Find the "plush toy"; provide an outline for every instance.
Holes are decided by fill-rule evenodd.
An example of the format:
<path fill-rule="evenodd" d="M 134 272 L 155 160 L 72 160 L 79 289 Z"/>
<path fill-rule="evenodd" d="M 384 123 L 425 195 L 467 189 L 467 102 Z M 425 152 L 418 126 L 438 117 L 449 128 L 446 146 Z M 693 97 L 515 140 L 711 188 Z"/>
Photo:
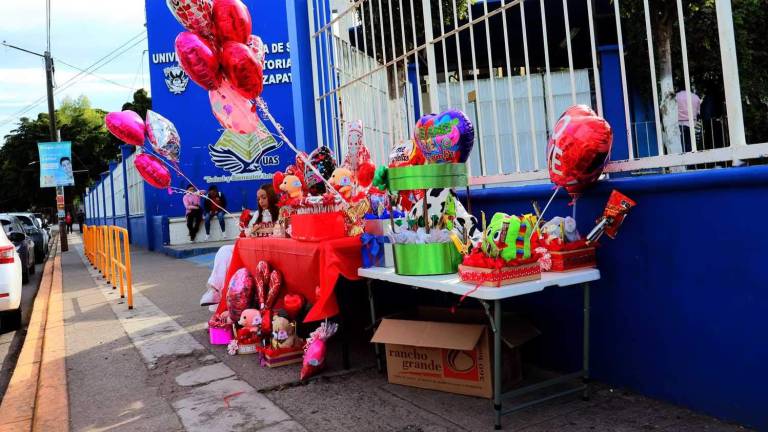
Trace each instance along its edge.
<path fill-rule="evenodd" d="M 274 174 L 273 183 L 274 188 L 287 194 L 292 199 L 301 199 L 304 195 L 304 178 L 301 172 L 297 170 L 291 170 L 291 173 L 283 173 L 279 171 Z"/>
<path fill-rule="evenodd" d="M 237 340 L 244 344 L 253 343 L 258 343 L 260 339 L 260 332 L 262 320 L 260 312 L 256 309 L 245 309 L 241 314 L 238 323 L 242 328 L 237 333 Z"/>
<path fill-rule="evenodd" d="M 354 178 L 351 169 L 344 167 L 338 167 L 333 172 L 328 182 L 346 199 L 349 199 L 352 194 L 353 184 Z"/>
<path fill-rule="evenodd" d="M 275 315 L 272 320 L 272 347 L 276 349 L 279 348 L 294 348 L 297 344 L 297 339 L 295 335 L 295 324 L 291 322 L 286 318 Z"/>
<path fill-rule="evenodd" d="M 541 230 L 545 243 L 548 244 L 558 239 L 564 243 L 574 242 L 582 239 L 577 229 L 575 219 L 569 216 L 564 218 L 559 216 L 553 218 L 542 226 Z"/>
<path fill-rule="evenodd" d="M 535 224 L 535 217 L 531 215 L 526 215 L 522 217 L 500 213 L 495 213 L 485 231 L 482 242 L 482 249 L 486 255 L 493 257 L 501 256 L 504 260 L 509 261 L 520 258 L 526 259 L 531 257 L 531 241 L 530 243 L 531 232 Z"/>

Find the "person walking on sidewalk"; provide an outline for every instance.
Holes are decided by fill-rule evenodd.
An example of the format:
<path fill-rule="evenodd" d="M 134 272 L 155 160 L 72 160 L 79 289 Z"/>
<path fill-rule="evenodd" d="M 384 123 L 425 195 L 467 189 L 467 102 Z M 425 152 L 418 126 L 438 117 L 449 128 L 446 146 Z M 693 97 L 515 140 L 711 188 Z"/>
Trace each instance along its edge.
<path fill-rule="evenodd" d="M 226 227 L 225 222 L 225 212 L 227 204 L 226 199 L 223 193 L 219 192 L 217 186 L 214 185 L 209 188 L 207 195 L 207 199 L 205 202 L 205 232 L 206 230 L 205 240 L 208 240 L 210 236 L 210 231 L 211 219 L 215 217 L 218 219 L 221 230 L 222 238 L 225 234 Z"/>
<path fill-rule="evenodd" d="M 77 214 L 77 221 L 79 226 L 79 230 L 82 235 L 83 232 L 83 226 L 85 222 L 85 215 L 84 210 L 80 209 Z"/>
<path fill-rule="evenodd" d="M 73 219 L 71 213 L 67 211 L 65 218 L 65 222 L 67 229 L 67 234 L 71 234 L 72 232 Z"/>
<path fill-rule="evenodd" d="M 189 184 L 183 197 L 183 202 L 186 212 L 186 222 L 190 239 L 194 243 L 196 235 L 199 230 L 202 219 L 202 211 L 200 207 L 200 196 L 198 191 L 193 185 Z"/>

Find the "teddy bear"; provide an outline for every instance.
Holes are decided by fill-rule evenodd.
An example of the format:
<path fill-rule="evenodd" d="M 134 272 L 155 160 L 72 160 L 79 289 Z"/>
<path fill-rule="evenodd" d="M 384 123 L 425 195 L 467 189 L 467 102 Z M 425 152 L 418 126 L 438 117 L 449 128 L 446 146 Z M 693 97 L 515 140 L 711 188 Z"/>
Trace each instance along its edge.
<path fill-rule="evenodd" d="M 276 349 L 279 348 L 291 348 L 297 346 L 297 338 L 295 334 L 295 324 L 289 321 L 287 318 L 275 315 L 273 318 L 272 323 L 272 347 Z"/>
<path fill-rule="evenodd" d="M 285 173 L 279 172 L 279 171 L 274 174 L 273 181 L 273 186 L 277 189 L 287 194 L 290 199 L 301 199 L 304 195 L 304 179 L 302 173 L 296 170 L 292 170 Z"/>
<path fill-rule="evenodd" d="M 241 314 L 238 324 L 242 327 L 237 333 L 238 342 L 246 344 L 256 343 L 260 340 L 260 336 L 262 320 L 261 313 L 256 309 L 245 309 Z"/>
<path fill-rule="evenodd" d="M 348 167 L 338 167 L 333 172 L 328 182 L 346 199 L 350 199 L 352 192 L 354 174 Z"/>

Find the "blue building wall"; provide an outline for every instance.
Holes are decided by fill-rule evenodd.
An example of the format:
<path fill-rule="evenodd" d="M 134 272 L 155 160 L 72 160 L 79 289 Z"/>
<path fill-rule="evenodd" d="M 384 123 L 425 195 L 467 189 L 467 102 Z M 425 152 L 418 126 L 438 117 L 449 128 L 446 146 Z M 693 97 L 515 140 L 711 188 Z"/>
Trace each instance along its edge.
<path fill-rule="evenodd" d="M 266 153 L 258 163 L 263 179 L 240 181 L 229 172 L 214 165 L 207 146 L 215 144 L 224 131 L 211 112 L 208 92 L 190 80 L 183 91 L 174 93 L 166 82 L 166 69 L 178 66 L 174 51 L 174 41 L 178 33 L 184 30 L 171 14 L 163 1 L 146 1 L 146 8 L 150 67 L 149 71 L 152 91 L 153 109 L 174 123 L 181 137 L 180 169 L 199 188 L 205 190 L 215 183 L 228 199 L 228 210 L 235 211 L 256 206 L 256 191 L 263 182 L 271 182 L 272 174 L 294 161 L 294 153 L 284 143 L 280 148 Z M 291 82 L 291 55 L 286 12 L 286 2 L 270 2 L 269 8 L 254 0 L 246 0 L 245 3 L 253 13 L 253 34 L 259 35 L 270 50 L 266 56 L 265 84 L 262 96 L 267 103 L 271 112 L 282 125 L 286 134 L 292 141 L 296 140 L 294 129 L 294 105 Z M 157 215 L 172 217 L 184 216 L 181 194 L 168 195 L 167 191 L 146 187 L 145 194 L 148 234 L 151 249 L 162 243 L 162 233 L 152 229 L 152 218 Z M 171 186 L 186 188 L 187 181 L 174 174 Z M 281 83 L 271 83 L 278 77 L 289 79 Z M 303 146 L 307 138 L 304 134 L 301 141 Z M 275 130 L 268 126 L 273 135 Z"/>
<path fill-rule="evenodd" d="M 592 286 L 592 372 L 595 379 L 703 412 L 764 430 L 768 429 L 768 396 L 765 391 L 764 367 L 768 362 L 768 345 L 763 341 L 768 328 L 768 276 L 763 245 L 768 241 L 768 232 L 760 221 L 768 211 L 768 166 L 609 180 L 586 192 L 576 205 L 580 232 L 587 232 L 602 211 L 612 188 L 618 189 L 638 202 L 614 241 L 604 237 L 597 256 L 602 278 Z M 578 369 L 581 353 L 581 290 L 549 288 L 543 293 L 524 297 L 506 306 L 529 313 L 544 335 L 530 345 L 543 364 L 560 369 Z M 551 193 L 550 185 L 472 191 L 473 211 L 520 213 L 531 212 L 531 199 L 543 204 Z M 562 193 L 549 210 L 549 216 L 571 214 L 567 195 Z"/>

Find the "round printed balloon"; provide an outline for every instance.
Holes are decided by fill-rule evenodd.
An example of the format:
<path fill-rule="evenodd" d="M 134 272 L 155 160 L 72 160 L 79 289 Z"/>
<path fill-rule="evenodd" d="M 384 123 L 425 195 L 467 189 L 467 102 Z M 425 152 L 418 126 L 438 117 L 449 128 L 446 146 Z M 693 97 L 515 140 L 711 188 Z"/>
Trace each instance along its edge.
<path fill-rule="evenodd" d="M 236 133 L 243 134 L 252 133 L 257 131 L 261 122 L 256 112 L 256 106 L 252 101 L 244 97 L 224 78 L 219 88 L 209 91 L 209 96 L 212 112 L 222 127 Z"/>
<path fill-rule="evenodd" d="M 165 0 L 169 9 L 178 22 L 188 30 L 197 34 L 205 38 L 213 38 L 213 25 L 212 18 L 213 0 Z"/>
<path fill-rule="evenodd" d="M 249 99 L 254 99 L 260 96 L 263 89 L 263 69 L 254 51 L 245 44 L 237 42 L 230 41 L 224 43 L 220 56 L 222 68 L 226 77 L 233 86 L 243 96 Z"/>
<path fill-rule="evenodd" d="M 180 137 L 174 124 L 169 120 L 154 111 L 148 110 L 146 117 L 146 125 L 147 135 L 154 150 L 162 156 L 174 162 L 178 162 L 180 154 Z"/>
<path fill-rule="evenodd" d="M 414 133 L 414 139 L 422 152 L 427 163 L 463 163 L 467 161 L 474 144 L 474 128 L 468 117 L 462 112 L 458 110 L 449 110 L 439 114 L 429 114 L 422 117 L 417 121 Z"/>
<path fill-rule="evenodd" d="M 144 145 L 146 127 L 143 120 L 136 112 L 129 110 L 118 112 L 111 112 L 106 115 L 105 119 L 106 127 L 115 137 L 128 144 L 139 146 Z"/>
<path fill-rule="evenodd" d="M 246 43 L 252 31 L 252 22 L 250 14 L 247 7 L 239 0 L 215 0 L 213 4 L 212 15 L 213 25 L 216 36 L 221 44 L 223 44 L 228 41 L 233 41 L 241 43 Z"/>
<path fill-rule="evenodd" d="M 228 287 L 226 300 L 230 316 L 233 322 L 237 322 L 243 310 L 247 309 L 251 306 L 254 292 L 254 280 L 246 268 L 241 268 L 235 272 L 231 279 Z"/>
<path fill-rule="evenodd" d="M 222 78 L 218 56 L 214 48 L 210 43 L 194 33 L 188 32 L 180 32 L 175 41 L 175 49 L 177 57 L 182 68 L 193 81 L 208 91 L 218 88 L 221 84 Z"/>
<path fill-rule="evenodd" d="M 143 153 L 136 155 L 134 160 L 134 164 L 137 170 L 144 180 L 152 186 L 161 189 L 165 189 L 170 186 L 171 178 L 170 172 L 162 161 L 154 155 Z"/>
<path fill-rule="evenodd" d="M 422 165 L 425 161 L 424 157 L 419 147 L 412 139 L 408 141 L 399 143 L 398 145 L 393 148 L 389 156 L 389 167 L 399 167 L 417 165 Z"/>
<path fill-rule="evenodd" d="M 336 162 L 330 148 L 322 146 L 312 151 L 309 156 L 310 164 L 316 168 L 325 180 L 329 179 L 336 168 Z M 326 191 L 326 185 L 309 167 L 305 167 L 305 183 L 310 195 L 323 195 Z"/>
<path fill-rule="evenodd" d="M 610 125 L 587 106 L 581 105 L 575 105 L 566 110 L 555 125 L 552 135 L 548 143 L 547 160 L 550 177 L 553 183 L 564 188 L 572 195 L 577 195 L 596 181 L 601 174 L 610 155 L 612 140 L 612 131 Z"/>

